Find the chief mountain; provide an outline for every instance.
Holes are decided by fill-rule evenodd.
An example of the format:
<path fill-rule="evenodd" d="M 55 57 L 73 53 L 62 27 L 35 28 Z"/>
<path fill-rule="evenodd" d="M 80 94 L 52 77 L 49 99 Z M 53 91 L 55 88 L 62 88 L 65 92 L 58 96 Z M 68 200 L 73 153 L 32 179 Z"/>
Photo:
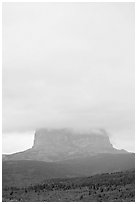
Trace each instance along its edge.
<path fill-rule="evenodd" d="M 87 133 L 81 132 L 75 132 L 68 129 L 40 129 L 35 132 L 33 147 L 25 151 L 9 155 L 3 155 L 3 178 L 7 179 L 7 172 L 13 179 L 17 175 L 25 175 L 24 179 L 28 180 L 28 175 L 31 176 L 31 183 L 34 178 L 39 178 L 40 180 L 43 178 L 63 177 L 82 176 L 86 176 L 95 174 L 100 173 L 120 171 L 131 169 L 135 168 L 135 157 L 134 153 L 130 153 L 124 150 L 119 150 L 114 148 L 110 142 L 109 137 L 106 131 L 102 129 L 95 129 Z"/>
<path fill-rule="evenodd" d="M 88 133 L 79 133 L 72 131 L 68 129 L 40 129 L 35 132 L 34 141 L 32 148 L 25 151 L 6 156 L 7 155 L 3 155 L 3 159 L 6 160 L 34 160 L 50 162 L 61 161 L 69 159 L 79 158 L 83 157 L 81 158 L 92 156 L 99 154 L 109 153 L 114 154 L 122 154 L 129 153 L 124 150 L 119 150 L 114 148 L 110 142 L 109 137 L 104 129 L 95 129 L 91 131 Z"/>

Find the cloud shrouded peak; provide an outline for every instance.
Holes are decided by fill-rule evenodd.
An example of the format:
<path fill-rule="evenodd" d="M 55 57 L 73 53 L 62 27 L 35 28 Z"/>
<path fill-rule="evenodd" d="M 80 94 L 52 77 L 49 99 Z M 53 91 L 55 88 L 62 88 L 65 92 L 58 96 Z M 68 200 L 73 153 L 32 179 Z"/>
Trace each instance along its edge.
<path fill-rule="evenodd" d="M 4 3 L 3 6 L 3 135 L 10 134 L 16 132 L 20 133 L 33 131 L 37 128 L 47 127 L 48 128 L 62 128 L 66 127 L 76 129 L 105 128 L 112 134 L 112 139 L 116 145 L 120 144 L 128 148 L 128 142 L 133 146 L 134 140 L 134 3 L 31 3 Z"/>

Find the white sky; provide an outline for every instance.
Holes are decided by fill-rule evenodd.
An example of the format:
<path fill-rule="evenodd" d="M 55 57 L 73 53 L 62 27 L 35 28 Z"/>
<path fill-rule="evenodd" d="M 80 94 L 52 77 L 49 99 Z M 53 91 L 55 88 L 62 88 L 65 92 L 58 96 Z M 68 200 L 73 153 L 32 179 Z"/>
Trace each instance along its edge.
<path fill-rule="evenodd" d="M 105 128 L 110 134 L 110 139 L 116 148 L 124 148 L 130 151 L 134 151 L 134 42 L 134 3 L 3 3 L 3 153 L 9 153 L 14 152 L 29 148 L 32 145 L 33 135 L 36 128 L 45 127 L 71 127 L 77 129 L 87 129 L 97 127 Z"/>

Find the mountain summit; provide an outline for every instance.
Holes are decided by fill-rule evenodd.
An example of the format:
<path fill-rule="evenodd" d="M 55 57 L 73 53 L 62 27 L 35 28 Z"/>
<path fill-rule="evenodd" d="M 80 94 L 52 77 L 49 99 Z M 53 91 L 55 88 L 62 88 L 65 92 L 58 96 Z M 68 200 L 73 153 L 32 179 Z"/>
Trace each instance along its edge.
<path fill-rule="evenodd" d="M 110 142 L 109 137 L 106 131 L 102 129 L 94 129 L 87 133 L 88 132 L 78 132 L 72 131 L 69 129 L 40 129 L 35 132 L 34 141 L 32 148 L 25 151 L 6 156 L 4 155 L 3 159 L 6 160 L 35 160 L 51 162 L 60 161 L 71 159 L 80 158 L 84 158 L 102 153 L 111 153 L 113 154 L 128 153 L 124 150 L 118 150 L 114 148 Z"/>

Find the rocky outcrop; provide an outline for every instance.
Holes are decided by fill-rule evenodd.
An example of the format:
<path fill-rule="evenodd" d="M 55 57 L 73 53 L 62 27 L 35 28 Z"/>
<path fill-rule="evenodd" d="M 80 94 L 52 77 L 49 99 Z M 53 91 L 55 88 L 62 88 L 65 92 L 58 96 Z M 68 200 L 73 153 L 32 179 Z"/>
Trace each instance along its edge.
<path fill-rule="evenodd" d="M 110 142 L 109 137 L 106 131 L 101 129 L 95 130 L 93 130 L 88 133 L 80 133 L 72 131 L 68 129 L 40 129 L 35 132 L 34 141 L 34 143 L 32 148 L 23 152 L 18 153 L 10 155 L 6 157 L 4 157 L 4 160 L 35 160 L 52 162 L 55 161 L 60 161 L 68 159 L 81 158 L 91 156 L 102 153 L 110 153 L 114 154 L 121 153 L 126 153 L 126 151 L 124 150 L 118 150 L 114 148 Z"/>

